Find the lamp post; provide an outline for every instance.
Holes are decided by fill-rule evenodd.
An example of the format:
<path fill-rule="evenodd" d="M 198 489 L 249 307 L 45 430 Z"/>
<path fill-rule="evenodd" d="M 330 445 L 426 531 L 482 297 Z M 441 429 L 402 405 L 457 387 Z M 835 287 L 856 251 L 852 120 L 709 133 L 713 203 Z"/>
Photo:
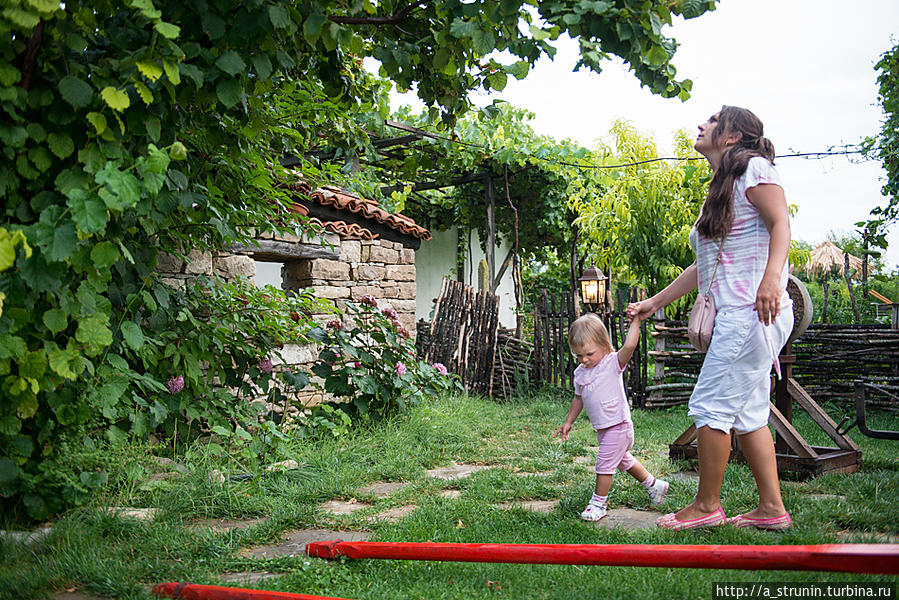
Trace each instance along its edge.
<path fill-rule="evenodd" d="M 586 269 L 579 279 L 581 300 L 588 308 L 592 312 L 597 312 L 597 308 L 601 306 L 604 312 L 605 304 L 607 277 L 592 263 L 590 268 Z"/>

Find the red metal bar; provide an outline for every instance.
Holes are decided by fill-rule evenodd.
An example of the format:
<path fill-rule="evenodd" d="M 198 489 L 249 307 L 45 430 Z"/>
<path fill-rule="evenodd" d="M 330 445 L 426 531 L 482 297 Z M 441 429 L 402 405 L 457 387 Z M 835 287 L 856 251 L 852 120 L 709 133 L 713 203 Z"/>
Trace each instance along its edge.
<path fill-rule="evenodd" d="M 324 558 L 348 557 L 354 559 L 369 558 L 415 560 L 542 564 L 562 564 L 722 569 L 832 571 L 877 574 L 899 574 L 899 544 L 841 544 L 772 546 L 762 545 L 651 545 L 629 544 L 589 545 L 565 544 L 551 545 L 527 544 L 429 543 L 346 542 L 335 540 L 308 543 L 306 547 L 306 555 Z"/>
<path fill-rule="evenodd" d="M 348 600 L 342 598 L 249 589 L 187 583 L 169 582 L 156 585 L 152 591 L 158 596 L 183 600 Z"/>

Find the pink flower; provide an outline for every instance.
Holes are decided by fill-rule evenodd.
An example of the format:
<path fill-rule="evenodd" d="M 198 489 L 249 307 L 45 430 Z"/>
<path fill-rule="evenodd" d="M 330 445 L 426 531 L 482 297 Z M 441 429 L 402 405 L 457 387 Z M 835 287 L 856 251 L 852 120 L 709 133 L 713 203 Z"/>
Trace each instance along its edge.
<path fill-rule="evenodd" d="M 398 328 L 398 332 L 402 337 L 406 338 L 410 338 L 410 333 L 406 328 L 401 325 Z"/>
<path fill-rule="evenodd" d="M 395 374 L 399 376 L 405 375 L 406 371 L 406 366 L 401 362 L 397 362 L 395 368 Z"/>
<path fill-rule="evenodd" d="M 438 371 L 441 375 L 447 375 L 447 368 L 441 363 L 437 362 L 432 365 L 434 369 Z"/>
<path fill-rule="evenodd" d="M 185 384 L 183 376 L 180 375 L 176 377 L 173 376 L 167 381 L 166 386 L 168 390 L 171 394 L 175 394 L 183 390 Z"/>
<path fill-rule="evenodd" d="M 258 369 L 263 373 L 270 373 L 273 369 L 273 363 L 268 357 L 259 362 Z"/>
<path fill-rule="evenodd" d="M 330 329 L 334 329 L 339 331 L 343 330 L 344 326 L 343 322 L 335 319 L 336 320 L 331 320 L 327 322 L 326 327 Z"/>
<path fill-rule="evenodd" d="M 402 327 L 401 323 L 395 318 L 394 317 L 391 321 L 391 324 L 398 330 Z"/>
<path fill-rule="evenodd" d="M 377 300 L 372 296 L 367 294 L 360 297 L 360 301 L 362 304 L 366 304 L 373 307 L 377 307 Z"/>
<path fill-rule="evenodd" d="M 362 367 L 362 363 L 358 361 L 355 361 L 354 363 L 354 367 L 356 368 L 360 368 Z"/>
<path fill-rule="evenodd" d="M 381 310 L 382 314 L 391 319 L 397 319 L 397 313 L 394 309 L 390 307 L 387 307 Z"/>

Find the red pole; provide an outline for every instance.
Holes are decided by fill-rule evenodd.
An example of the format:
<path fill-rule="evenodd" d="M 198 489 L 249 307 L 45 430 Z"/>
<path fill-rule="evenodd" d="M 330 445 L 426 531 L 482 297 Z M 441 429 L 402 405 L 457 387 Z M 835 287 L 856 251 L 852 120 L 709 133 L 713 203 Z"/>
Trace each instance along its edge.
<path fill-rule="evenodd" d="M 348 600 L 340 598 L 282 592 L 268 591 L 186 583 L 169 582 L 154 586 L 153 593 L 159 596 L 183 600 Z"/>
<path fill-rule="evenodd" d="M 429 543 L 346 542 L 335 540 L 308 543 L 306 547 L 306 555 L 324 558 L 348 557 L 353 559 L 370 558 L 416 560 L 542 564 L 562 564 L 719 569 L 831 571 L 878 574 L 899 574 L 899 544 L 840 544 L 772 546 L 762 545 L 651 545 L 629 544 L 589 545 L 565 544 L 551 545 L 527 544 Z"/>

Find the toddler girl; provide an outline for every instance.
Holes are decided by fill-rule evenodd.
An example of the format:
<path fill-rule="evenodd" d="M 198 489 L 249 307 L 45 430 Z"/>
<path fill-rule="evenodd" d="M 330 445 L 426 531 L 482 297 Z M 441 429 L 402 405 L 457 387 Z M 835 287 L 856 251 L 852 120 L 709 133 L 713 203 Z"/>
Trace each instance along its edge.
<path fill-rule="evenodd" d="M 622 374 L 638 343 L 640 332 L 640 319 L 633 319 L 630 324 L 626 340 L 618 352 L 614 352 L 608 332 L 601 319 L 592 312 L 575 320 L 569 331 L 569 346 L 579 363 L 574 373 L 575 394 L 565 422 L 553 435 L 567 441 L 575 420 L 584 408 L 596 432 L 599 445 L 596 463 L 596 480 L 594 493 L 586 508 L 581 514 L 581 518 L 588 521 L 597 521 L 607 514 L 607 501 L 615 468 L 625 471 L 637 479 L 646 489 L 652 504 L 661 504 L 669 486 L 667 482 L 654 477 L 629 452 L 634 442 L 634 432 L 624 386 Z"/>

